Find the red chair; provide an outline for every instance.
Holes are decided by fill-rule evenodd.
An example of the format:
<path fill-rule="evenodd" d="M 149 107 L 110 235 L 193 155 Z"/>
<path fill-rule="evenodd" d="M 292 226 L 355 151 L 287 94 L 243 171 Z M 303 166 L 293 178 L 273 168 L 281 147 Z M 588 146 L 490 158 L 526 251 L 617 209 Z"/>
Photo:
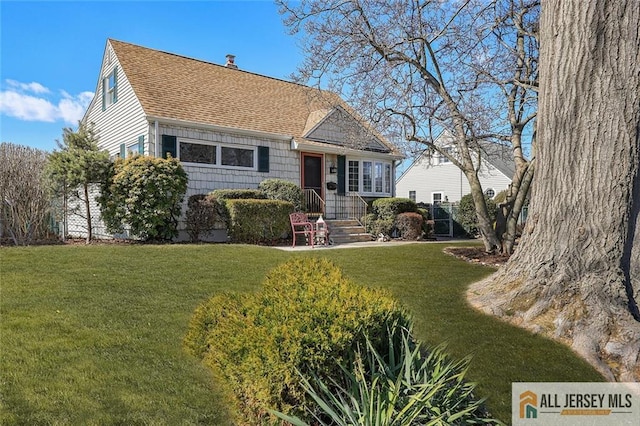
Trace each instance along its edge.
<path fill-rule="evenodd" d="M 315 232 L 315 228 L 314 223 L 310 222 L 306 214 L 301 212 L 290 213 L 290 220 L 292 229 L 293 237 L 293 243 L 292 247 L 295 247 L 296 243 L 296 235 L 305 235 L 306 244 L 310 244 L 314 248 Z"/>

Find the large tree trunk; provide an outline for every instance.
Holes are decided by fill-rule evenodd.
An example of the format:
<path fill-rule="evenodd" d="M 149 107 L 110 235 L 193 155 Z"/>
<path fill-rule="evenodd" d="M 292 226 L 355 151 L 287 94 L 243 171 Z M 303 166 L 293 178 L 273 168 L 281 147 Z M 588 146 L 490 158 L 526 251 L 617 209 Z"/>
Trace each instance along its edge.
<path fill-rule="evenodd" d="M 616 0 L 606 1 L 556 0 L 543 2 L 540 29 L 541 43 L 539 116 L 536 179 L 533 185 L 532 209 L 520 247 L 505 267 L 489 279 L 471 286 L 468 294 L 471 304 L 528 328 L 566 342 L 595 366 L 610 380 L 640 380 L 640 314 L 637 309 L 640 297 L 640 10 L 637 0 Z"/>

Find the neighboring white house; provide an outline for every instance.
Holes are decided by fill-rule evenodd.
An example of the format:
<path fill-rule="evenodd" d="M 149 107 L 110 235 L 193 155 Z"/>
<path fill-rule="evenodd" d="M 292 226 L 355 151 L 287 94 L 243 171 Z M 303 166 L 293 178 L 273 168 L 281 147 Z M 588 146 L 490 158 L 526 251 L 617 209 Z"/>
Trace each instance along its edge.
<path fill-rule="evenodd" d="M 348 216 L 354 202 L 362 205 L 364 199 L 394 196 L 395 161 L 403 158 L 396 148 L 367 124 L 337 95 L 302 85 L 240 70 L 230 54 L 224 66 L 110 39 L 106 44 L 94 97 L 83 119 L 85 123 L 93 124 L 98 133 L 100 147 L 106 149 L 114 156 L 125 156 L 132 152 L 155 156 L 173 156 L 181 161 L 189 177 L 187 196 L 207 193 L 216 189 L 256 188 L 266 178 L 281 178 L 295 183 L 305 190 L 309 208 L 330 218 Z"/>
<path fill-rule="evenodd" d="M 400 176 L 396 182 L 396 193 L 398 197 L 409 198 L 417 202 L 431 203 L 452 202 L 457 202 L 465 195 L 470 193 L 470 187 L 464 173 L 444 156 L 424 151 Z M 492 198 L 501 191 L 507 189 L 511 182 L 515 167 L 510 147 L 493 143 L 482 143 L 482 148 L 480 168 L 478 174 L 484 193 Z M 451 150 L 455 156 L 455 149 L 449 134 L 445 131 L 436 140 L 437 144 Z"/>

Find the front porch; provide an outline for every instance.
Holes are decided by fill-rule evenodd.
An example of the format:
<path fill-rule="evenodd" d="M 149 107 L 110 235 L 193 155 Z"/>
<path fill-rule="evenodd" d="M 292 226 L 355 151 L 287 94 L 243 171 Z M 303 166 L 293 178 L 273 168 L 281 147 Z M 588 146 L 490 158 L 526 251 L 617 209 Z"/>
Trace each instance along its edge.
<path fill-rule="evenodd" d="M 361 226 L 366 226 L 366 215 L 368 211 L 368 203 L 360 195 L 351 193 L 342 195 L 334 192 L 327 194 L 324 200 L 315 189 L 304 189 L 304 207 L 308 216 L 312 218 L 318 218 L 321 214 L 325 219 L 334 220 L 356 220 Z"/>

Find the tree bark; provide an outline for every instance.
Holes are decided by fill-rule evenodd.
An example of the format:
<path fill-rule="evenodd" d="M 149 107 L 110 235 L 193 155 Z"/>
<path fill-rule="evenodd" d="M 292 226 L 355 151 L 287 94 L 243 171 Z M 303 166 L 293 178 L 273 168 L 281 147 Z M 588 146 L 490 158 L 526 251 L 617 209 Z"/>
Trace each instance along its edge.
<path fill-rule="evenodd" d="M 540 28 L 540 89 L 536 162 L 536 179 L 533 185 L 531 213 L 519 248 L 506 265 L 491 278 L 471 287 L 467 295 L 473 305 L 520 325 L 564 341 L 591 363 L 609 380 L 640 381 L 640 314 L 638 310 L 640 291 L 640 9 L 636 0 L 602 0 L 586 2 L 575 0 L 543 1 Z"/>
<path fill-rule="evenodd" d="M 86 244 L 90 244 L 93 236 L 92 233 L 92 227 L 91 208 L 90 204 L 88 182 L 83 182 L 84 197 L 85 209 L 86 213 L 87 225 L 87 231 Z"/>

